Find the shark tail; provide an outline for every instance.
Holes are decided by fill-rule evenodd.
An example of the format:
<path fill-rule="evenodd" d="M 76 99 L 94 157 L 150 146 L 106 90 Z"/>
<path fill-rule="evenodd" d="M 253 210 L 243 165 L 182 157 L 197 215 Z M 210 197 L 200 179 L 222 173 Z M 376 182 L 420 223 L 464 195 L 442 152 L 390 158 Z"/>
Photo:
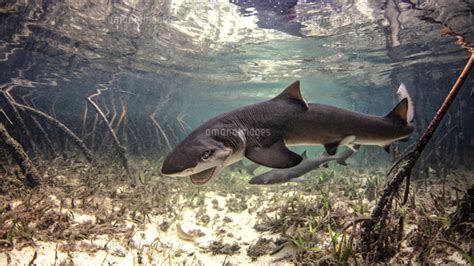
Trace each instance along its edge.
<path fill-rule="evenodd" d="M 342 153 L 338 158 L 336 161 L 338 164 L 346 166 L 347 164 L 346 160 L 356 152 L 360 147 L 360 145 L 354 145 L 353 149 L 349 148 Z"/>
<path fill-rule="evenodd" d="M 398 99 L 401 103 L 405 98 L 407 102 L 406 107 L 406 114 L 404 114 L 405 121 L 408 125 L 409 124 L 413 123 L 414 117 L 414 105 L 411 96 L 410 96 L 406 87 L 403 83 L 401 83 L 397 91 L 397 93 Z"/>
<path fill-rule="evenodd" d="M 399 88 L 397 92 L 398 97 L 400 101 L 399 102 L 396 106 L 386 117 L 392 119 L 400 121 L 406 124 L 410 124 L 413 122 L 414 114 L 414 106 L 411 98 L 404 84 L 402 83 Z"/>
<path fill-rule="evenodd" d="M 413 102 L 411 96 L 410 96 L 406 87 L 402 82 L 397 91 L 397 97 L 398 95 L 399 102 L 395 108 L 385 117 L 387 118 L 397 120 L 407 125 L 413 125 L 414 116 L 415 110 Z M 383 146 L 384 150 L 388 153 L 390 153 L 390 144 Z M 406 138 L 399 141 L 406 141 L 410 138 Z"/>
<path fill-rule="evenodd" d="M 321 157 L 328 157 L 330 159 L 335 161 L 339 164 L 343 165 L 347 165 L 344 160 L 348 158 L 342 159 L 342 156 L 344 155 L 337 156 L 339 155 L 331 155 L 326 151 L 324 151 L 321 155 Z M 322 167 L 327 168 L 329 167 L 329 161 L 323 164 L 322 163 Z"/>

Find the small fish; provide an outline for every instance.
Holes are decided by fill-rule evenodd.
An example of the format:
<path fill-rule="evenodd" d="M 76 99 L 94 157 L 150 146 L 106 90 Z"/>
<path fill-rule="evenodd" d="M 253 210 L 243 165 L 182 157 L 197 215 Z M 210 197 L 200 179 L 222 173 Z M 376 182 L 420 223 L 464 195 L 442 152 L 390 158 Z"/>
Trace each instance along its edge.
<path fill-rule="evenodd" d="M 331 156 L 325 152 L 321 157 L 313 158 L 307 158 L 306 151 L 301 155 L 303 157 L 303 161 L 295 167 L 284 169 L 274 169 L 260 175 L 253 177 L 249 182 L 249 184 L 275 184 L 287 182 L 291 181 L 294 182 L 303 182 L 308 180 L 300 177 L 303 175 L 313 170 L 318 168 L 322 165 L 326 165 L 329 161 L 335 161 L 339 164 L 343 165 L 347 165 L 346 161 L 355 151 L 351 149 L 347 149 L 338 156 Z M 359 147 L 357 144 L 354 149 Z"/>
<path fill-rule="evenodd" d="M 194 242 L 196 237 L 191 234 L 184 231 L 181 226 L 180 223 L 176 223 L 176 233 L 179 239 L 186 241 Z"/>
<path fill-rule="evenodd" d="M 241 160 L 229 166 L 232 170 L 236 170 L 242 173 L 242 171 L 244 171 L 248 174 L 250 175 L 254 175 L 255 170 L 260 167 L 260 165 L 253 163 L 252 163 L 248 165 L 244 164 L 243 160 Z"/>

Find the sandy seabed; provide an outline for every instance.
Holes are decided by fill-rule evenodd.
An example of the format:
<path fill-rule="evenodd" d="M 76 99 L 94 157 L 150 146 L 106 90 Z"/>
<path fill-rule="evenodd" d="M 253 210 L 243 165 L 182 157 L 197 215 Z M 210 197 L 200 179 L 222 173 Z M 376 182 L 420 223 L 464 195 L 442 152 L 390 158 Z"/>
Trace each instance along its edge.
<path fill-rule="evenodd" d="M 3 245 L 0 255 L 0 265 L 141 265 L 165 265 L 174 264 L 197 265 L 291 265 L 297 262 L 330 263 L 364 261 L 355 249 L 356 243 L 348 242 L 353 231 L 357 233 L 357 225 L 342 232 L 347 225 L 357 218 L 368 216 L 383 182 L 382 170 L 358 173 L 343 168 L 317 171 L 308 175 L 310 181 L 267 186 L 253 186 L 246 184 L 249 177 L 238 172 L 225 172 L 221 179 L 203 187 L 192 186 L 186 179 L 173 179 L 153 177 L 138 186 L 101 177 L 93 181 L 80 175 L 49 175 L 49 182 L 32 191 L 22 190 L 7 197 L 8 193 L 3 194 L 1 214 Z M 425 225 L 428 220 L 434 228 L 442 228 L 444 222 L 438 208 L 431 203 L 429 198 L 438 193 L 442 179 L 429 182 L 430 192 L 425 194 L 426 181 L 413 184 L 413 206 L 408 209 L 404 237 L 399 244 L 399 250 L 386 262 L 398 263 L 417 262 L 417 254 L 429 250 L 427 260 L 433 263 L 446 263 L 467 264 L 466 260 L 458 250 L 442 245 L 428 247 L 419 242 L 425 238 Z M 455 211 L 453 201 L 457 196 L 452 190 L 445 193 L 443 210 L 447 213 Z M 469 251 L 469 242 L 461 238 L 459 246 Z M 341 251 L 348 251 L 348 257 L 341 257 Z M 419 216 L 421 208 L 427 217 Z M 460 185 L 458 176 L 456 185 Z"/>

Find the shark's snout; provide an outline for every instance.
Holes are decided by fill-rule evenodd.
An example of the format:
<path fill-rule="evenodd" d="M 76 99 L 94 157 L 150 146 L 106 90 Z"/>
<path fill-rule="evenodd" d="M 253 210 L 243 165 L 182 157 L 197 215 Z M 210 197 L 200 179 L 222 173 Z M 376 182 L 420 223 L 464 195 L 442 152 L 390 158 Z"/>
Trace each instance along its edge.
<path fill-rule="evenodd" d="M 165 175 L 181 175 L 185 174 L 186 170 L 193 169 L 196 165 L 196 163 L 188 163 L 184 160 L 183 159 L 175 158 L 176 157 L 172 155 L 167 157 L 166 157 L 164 161 L 161 169 L 161 173 Z"/>
<path fill-rule="evenodd" d="M 180 168 L 177 167 L 171 164 L 165 164 L 165 162 L 162 166 L 161 171 L 162 174 L 167 175 L 171 175 L 180 172 Z"/>

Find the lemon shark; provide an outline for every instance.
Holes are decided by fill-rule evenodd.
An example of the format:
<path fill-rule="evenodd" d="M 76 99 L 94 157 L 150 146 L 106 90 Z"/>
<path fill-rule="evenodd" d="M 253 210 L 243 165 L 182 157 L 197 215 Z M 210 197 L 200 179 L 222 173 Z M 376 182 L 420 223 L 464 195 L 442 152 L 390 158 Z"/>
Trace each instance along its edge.
<path fill-rule="evenodd" d="M 339 155 L 332 156 L 326 153 L 318 157 L 314 158 L 307 158 L 306 151 L 301 155 L 303 159 L 302 162 L 295 166 L 290 168 L 280 169 L 273 169 L 262 174 L 255 176 L 249 180 L 249 184 L 259 185 L 268 184 L 277 184 L 292 181 L 301 180 L 297 178 L 299 178 L 305 174 L 309 172 L 319 168 L 321 166 L 326 166 L 331 161 L 335 161 L 341 165 L 347 165 L 346 161 L 355 151 L 351 149 L 347 149 Z M 355 146 L 356 149 L 359 148 Z"/>
<path fill-rule="evenodd" d="M 193 184 L 200 185 L 219 175 L 223 168 L 245 157 L 255 163 L 272 168 L 289 168 L 298 165 L 303 159 L 300 155 L 290 150 L 286 145 L 323 145 L 329 155 L 334 155 L 339 145 L 351 147 L 355 144 L 372 145 L 377 145 L 385 148 L 396 141 L 407 139 L 415 129 L 412 122 L 414 112 L 412 103 L 405 86 L 401 84 L 398 91 L 400 101 L 392 111 L 386 116 L 377 116 L 355 112 L 328 105 L 316 103 L 307 103 L 302 96 L 300 89 L 300 82 L 296 81 L 273 99 L 236 109 L 216 116 L 195 129 L 185 138 L 166 156 L 161 169 L 162 174 L 170 176 L 189 176 Z"/>

